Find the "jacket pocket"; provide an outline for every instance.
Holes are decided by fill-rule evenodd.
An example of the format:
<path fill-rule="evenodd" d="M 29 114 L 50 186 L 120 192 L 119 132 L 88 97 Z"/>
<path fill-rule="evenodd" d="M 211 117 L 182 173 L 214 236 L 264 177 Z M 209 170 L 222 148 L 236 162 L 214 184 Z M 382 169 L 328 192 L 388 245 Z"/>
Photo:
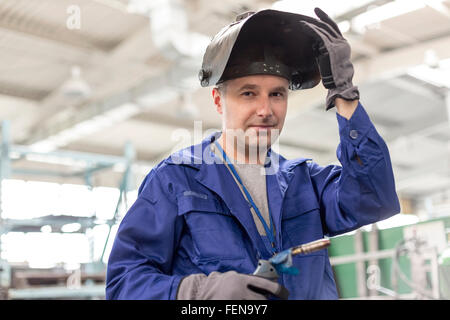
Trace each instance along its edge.
<path fill-rule="evenodd" d="M 290 219 L 309 212 L 313 210 L 319 209 L 319 204 L 317 199 L 314 194 L 298 194 L 300 195 L 290 197 L 285 199 L 283 207 L 283 214 L 282 219 Z"/>
<path fill-rule="evenodd" d="M 282 234 L 284 246 L 286 248 L 299 245 L 322 238 L 323 236 L 323 232 L 318 201 L 315 197 L 310 195 L 301 194 L 290 198 L 286 198 L 283 206 L 282 225 Z"/>
<path fill-rule="evenodd" d="M 194 250 L 194 259 L 199 262 L 204 261 L 227 259 L 242 259 L 244 256 L 244 249 L 243 238 L 239 224 L 231 214 L 227 207 L 217 200 L 209 196 L 201 197 L 184 193 L 177 196 L 178 208 L 178 215 L 183 216 L 192 238 Z"/>

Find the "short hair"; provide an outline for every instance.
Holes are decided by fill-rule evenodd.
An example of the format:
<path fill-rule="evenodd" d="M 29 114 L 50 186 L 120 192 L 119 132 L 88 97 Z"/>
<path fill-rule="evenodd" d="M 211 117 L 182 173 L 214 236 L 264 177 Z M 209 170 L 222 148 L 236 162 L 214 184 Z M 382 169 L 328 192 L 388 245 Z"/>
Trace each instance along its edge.
<path fill-rule="evenodd" d="M 224 82 L 222 82 L 218 84 L 216 84 L 215 89 L 217 89 L 220 93 L 224 95 L 226 93 L 226 89 L 227 85 L 225 80 Z"/>

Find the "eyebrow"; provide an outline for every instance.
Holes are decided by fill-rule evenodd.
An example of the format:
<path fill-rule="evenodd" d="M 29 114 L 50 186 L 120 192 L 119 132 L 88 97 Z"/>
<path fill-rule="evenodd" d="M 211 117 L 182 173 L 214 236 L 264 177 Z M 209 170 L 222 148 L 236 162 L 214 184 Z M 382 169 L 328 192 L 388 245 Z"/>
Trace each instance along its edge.
<path fill-rule="evenodd" d="M 258 85 L 250 84 L 246 84 L 241 87 L 240 87 L 238 91 L 249 90 L 254 90 L 259 88 L 259 86 Z M 286 93 L 287 93 L 287 89 L 286 88 L 282 86 L 278 86 L 270 90 L 272 92 L 276 91 L 280 91 Z"/>
<path fill-rule="evenodd" d="M 258 86 L 257 85 L 249 84 L 245 84 L 241 87 L 240 87 L 238 91 L 249 90 L 254 90 L 258 88 Z"/>
<path fill-rule="evenodd" d="M 275 92 L 280 91 L 284 93 L 287 93 L 287 89 L 285 87 L 281 86 L 280 86 L 278 87 L 277 87 L 271 90 L 272 91 L 277 91 Z"/>

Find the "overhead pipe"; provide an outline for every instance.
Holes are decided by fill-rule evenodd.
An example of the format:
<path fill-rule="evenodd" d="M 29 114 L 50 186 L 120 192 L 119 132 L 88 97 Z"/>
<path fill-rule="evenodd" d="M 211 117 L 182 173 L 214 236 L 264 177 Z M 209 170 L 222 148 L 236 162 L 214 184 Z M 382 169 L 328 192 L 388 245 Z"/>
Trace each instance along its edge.
<path fill-rule="evenodd" d="M 160 50 L 162 55 L 173 61 L 179 61 L 185 59 L 197 59 L 201 64 L 201 59 L 206 48 L 210 41 L 209 37 L 189 30 L 188 19 L 184 5 L 180 0 L 152 0 L 149 9 L 148 16 L 149 16 L 153 42 Z"/>

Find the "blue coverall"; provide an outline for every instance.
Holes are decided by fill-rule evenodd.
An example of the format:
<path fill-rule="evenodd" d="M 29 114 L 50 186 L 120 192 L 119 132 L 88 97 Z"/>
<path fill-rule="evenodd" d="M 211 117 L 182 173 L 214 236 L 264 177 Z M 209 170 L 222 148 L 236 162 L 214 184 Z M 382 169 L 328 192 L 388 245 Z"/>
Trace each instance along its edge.
<path fill-rule="evenodd" d="M 119 227 L 108 262 L 106 299 L 175 299 L 179 282 L 184 276 L 195 273 L 225 272 L 231 270 L 248 274 L 254 273 L 259 258 L 268 259 L 273 255 L 267 237 L 260 237 L 248 205 L 229 171 L 223 164 L 206 164 L 194 153 L 195 147 L 212 155 L 211 144 L 221 133 L 215 133 L 198 145 L 180 151 L 175 155 L 184 160 L 181 165 L 170 156 L 150 171 L 140 187 L 138 197 L 123 219 Z M 323 167 L 305 158 L 287 160 L 270 150 L 270 158 L 279 157 L 275 174 L 267 175 L 267 196 L 275 227 L 277 252 L 327 236 L 334 236 L 389 217 L 400 211 L 389 153 L 386 145 L 375 129 L 362 105 L 360 103 L 349 121 L 336 113 L 339 127 L 340 141 L 337 151 L 337 156 L 342 166 L 331 165 Z M 282 275 L 279 280 L 290 292 L 289 299 L 338 299 L 337 292 L 327 249 L 306 255 L 293 257 L 293 263 L 300 271 L 298 275 Z"/>

